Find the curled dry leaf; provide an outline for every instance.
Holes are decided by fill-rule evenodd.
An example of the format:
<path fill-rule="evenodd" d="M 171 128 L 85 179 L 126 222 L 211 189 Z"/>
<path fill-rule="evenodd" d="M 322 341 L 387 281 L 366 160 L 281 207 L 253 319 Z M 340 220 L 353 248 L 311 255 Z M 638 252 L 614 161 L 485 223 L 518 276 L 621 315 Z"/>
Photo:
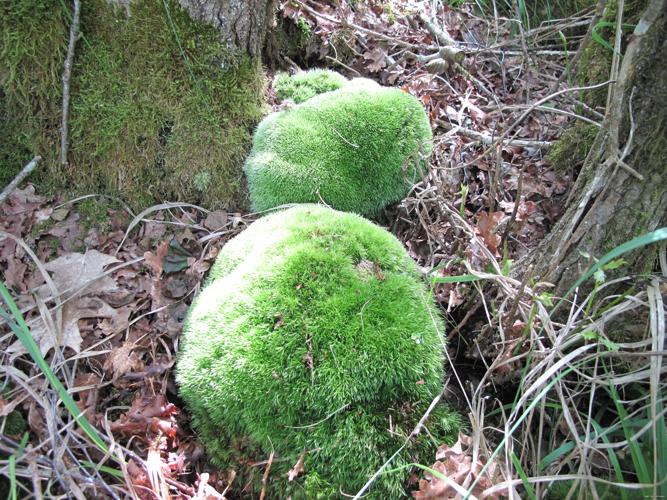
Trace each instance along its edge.
<path fill-rule="evenodd" d="M 133 351 L 137 346 L 132 342 L 125 342 L 124 344 L 113 349 L 107 358 L 104 364 L 104 369 L 107 374 L 111 375 L 114 382 L 129 372 L 143 370 L 144 364 L 139 354 Z"/>
<path fill-rule="evenodd" d="M 501 236 L 496 233 L 498 225 L 505 215 L 504 212 L 497 211 L 499 212 L 482 212 L 477 215 L 477 223 L 475 227 L 475 232 L 480 235 L 480 236 L 489 250 L 494 253 L 495 256 L 499 257 L 498 245 L 500 244 Z"/>
<path fill-rule="evenodd" d="M 499 468 L 495 462 L 491 462 L 482 476 L 481 472 L 485 464 L 479 459 L 473 463 L 473 459 L 468 449 L 471 443 L 471 438 L 463 434 L 459 434 L 459 438 L 453 446 L 441 445 L 436 454 L 436 461 L 431 468 L 439 474 L 426 472 L 423 479 L 419 480 L 419 490 L 412 492 L 414 499 L 452 499 L 461 498 L 460 490 L 468 490 L 473 483 L 477 481 L 471 493 L 475 498 L 494 500 L 507 496 L 501 493 L 485 494 L 485 490 L 503 481 Z M 461 488 L 455 488 L 451 483 L 455 483 Z M 444 480 L 439 476 L 445 476 L 449 481 Z"/>
<path fill-rule="evenodd" d="M 293 481 L 299 474 L 303 472 L 304 468 L 304 463 L 305 453 L 302 453 L 294 466 L 288 473 L 288 481 Z"/>
<path fill-rule="evenodd" d="M 163 271 L 164 261 L 167 254 L 169 250 L 169 243 L 166 241 L 162 241 L 158 246 L 154 253 L 148 251 L 144 253 L 144 261 L 147 266 L 153 271 L 154 276 L 160 277 Z"/>

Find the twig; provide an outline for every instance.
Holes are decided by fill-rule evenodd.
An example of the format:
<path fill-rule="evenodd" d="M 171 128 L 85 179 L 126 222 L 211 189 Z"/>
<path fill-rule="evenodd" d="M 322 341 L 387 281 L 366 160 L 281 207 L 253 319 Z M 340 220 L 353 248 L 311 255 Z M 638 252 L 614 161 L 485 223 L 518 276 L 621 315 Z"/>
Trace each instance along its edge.
<path fill-rule="evenodd" d="M 469 129 L 457 126 L 452 126 L 442 120 L 437 120 L 437 124 L 446 129 L 470 138 L 475 139 L 486 145 L 493 144 L 498 141 L 491 136 Z M 512 145 L 520 147 L 523 147 L 539 149 L 547 149 L 552 146 L 552 142 L 548 141 L 544 141 L 520 139 L 505 139 L 501 142 L 507 146 Z"/>
<path fill-rule="evenodd" d="M 440 44 L 447 46 L 457 46 L 458 44 L 446 31 L 442 30 L 432 23 L 424 13 L 421 12 L 417 15 L 420 20 L 426 27 L 431 34 L 437 39 Z"/>
<path fill-rule="evenodd" d="M 501 249 L 507 240 L 512 227 L 516 219 L 518 208 L 521 198 L 524 169 L 522 168 L 520 172 L 519 177 L 517 183 L 517 192 L 515 198 L 515 202 L 512 213 L 504 231 L 499 246 Z"/>
<path fill-rule="evenodd" d="M 521 47 L 525 63 L 525 70 L 528 77 L 524 81 L 525 85 L 524 86 L 526 102 L 530 102 L 530 87 L 529 82 L 532 77 L 531 72 L 531 60 L 528 52 L 528 48 L 526 42 L 523 21 L 517 0 L 512 0 L 513 7 L 516 12 L 517 19 L 516 19 L 519 31 Z"/>
<path fill-rule="evenodd" d="M 274 450 L 272 450 L 269 457 L 267 465 L 262 478 L 262 487 L 260 495 L 259 500 L 264 500 L 266 493 L 266 487 L 271 466 L 273 461 L 274 455 Z"/>
<path fill-rule="evenodd" d="M 614 81 L 607 81 L 593 85 L 563 89 L 547 96 L 537 101 L 528 107 L 525 112 L 520 115 L 494 142 L 491 146 L 482 152 L 478 158 L 486 156 L 494 147 L 495 142 L 504 141 L 504 140 L 514 128 L 518 125 L 535 109 L 545 103 L 561 95 L 573 92 L 577 92 L 585 90 L 594 90 L 606 86 Z M 515 134 L 510 137 L 508 141 L 513 141 L 520 131 L 519 129 Z M 468 163 L 470 165 L 477 161 L 476 157 Z"/>
<path fill-rule="evenodd" d="M 340 20 L 323 14 L 314 9 L 301 0 L 292 0 L 292 2 L 298 5 L 311 15 L 341 26 L 345 28 L 352 28 L 362 33 L 373 36 L 375 38 L 393 43 L 399 46 L 410 48 L 425 49 L 437 51 L 439 47 L 432 47 L 406 42 L 397 38 L 388 36 L 373 30 L 368 29 L 350 22 L 344 20 Z"/>
<path fill-rule="evenodd" d="M 42 156 L 37 155 L 33 157 L 33 158 L 10 183 L 6 187 L 0 194 L 0 203 L 4 202 L 4 201 L 11 193 L 35 168 L 41 160 Z"/>
<path fill-rule="evenodd" d="M 80 36 L 79 27 L 81 0 L 74 0 L 74 12 L 70 28 L 68 49 L 64 65 L 64 69 L 62 78 L 63 86 L 62 120 L 61 125 L 61 152 L 60 161 L 61 165 L 68 165 L 67 159 L 69 146 L 68 127 L 69 104 L 70 96 L 70 80 L 74 56 L 75 45 Z"/>

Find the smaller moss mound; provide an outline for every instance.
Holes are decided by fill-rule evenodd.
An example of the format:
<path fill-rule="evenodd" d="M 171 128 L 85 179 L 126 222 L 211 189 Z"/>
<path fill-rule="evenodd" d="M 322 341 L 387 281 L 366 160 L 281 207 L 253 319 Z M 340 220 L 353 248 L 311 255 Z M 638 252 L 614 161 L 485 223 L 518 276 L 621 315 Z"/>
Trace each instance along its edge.
<path fill-rule="evenodd" d="M 276 76 L 273 86 L 276 92 L 278 99 L 282 101 L 290 99 L 298 104 L 316 95 L 335 90 L 344 87 L 347 81 L 345 77 L 334 71 L 322 69 L 314 69 L 293 75 L 289 75 L 285 73 L 281 73 Z"/>
<path fill-rule="evenodd" d="M 373 217 L 388 205 L 401 200 L 425 172 L 432 147 L 432 134 L 428 118 L 419 100 L 402 90 L 363 83 L 357 85 L 354 80 L 343 88 L 317 95 L 292 108 L 270 115 L 261 122 L 255 133 L 253 147 L 245 166 L 253 208 L 259 211 L 289 203 L 323 202 L 336 209 Z"/>
<path fill-rule="evenodd" d="M 202 440 L 213 459 L 223 466 L 235 466 L 247 480 L 251 470 L 241 464 L 266 458 L 273 449 L 278 456 L 271 469 L 272 491 L 295 498 L 334 498 L 342 492 L 353 494 L 401 446 L 443 384 L 442 321 L 416 267 L 394 236 L 363 218 L 314 205 L 303 205 L 264 217 L 226 245 L 220 253 L 207 284 L 191 308 L 185 325 L 176 378 Z M 450 441 L 460 430 L 460 418 L 442 406 L 435 409 L 426 425 L 436 442 Z M 420 460 L 429 461 L 436 449 L 430 438 L 421 436 L 392 462 L 393 467 Z M 403 495 L 407 469 L 381 476 L 374 491 L 378 498 L 397 498 Z M 305 451 L 304 472 L 294 482 L 286 481 L 287 472 Z M 252 484 L 261 489 L 261 473 Z"/>

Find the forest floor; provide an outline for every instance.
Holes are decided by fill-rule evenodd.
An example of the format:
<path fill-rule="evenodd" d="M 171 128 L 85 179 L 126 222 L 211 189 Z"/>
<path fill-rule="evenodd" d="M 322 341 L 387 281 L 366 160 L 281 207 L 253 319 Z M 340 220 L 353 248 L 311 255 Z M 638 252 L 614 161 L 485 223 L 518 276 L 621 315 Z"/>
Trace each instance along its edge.
<path fill-rule="evenodd" d="M 240 496 L 245 486 L 234 481 L 234 471 L 213 469 L 193 431 L 174 382 L 174 368 L 183 318 L 221 246 L 255 220 L 256 214 L 211 211 L 185 203 L 164 203 L 135 214 L 120 201 L 95 194 L 73 200 L 43 196 L 31 185 L 14 191 L 0 207 L 0 264 L 4 280 L 48 363 L 110 448 L 109 456 L 92 444 L 58 404 L 57 394 L 12 332 L 3 325 L 0 348 L 7 384 L 0 394 L 0 421 L 3 425 L 0 452 L 13 456 L 20 497 L 50 486 L 43 494 L 121 498 L 129 492 L 140 498 L 218 498 Z M 355 10 L 343 1 L 337 8 L 324 2 L 282 7 L 282 22 L 306 23 L 311 35 L 302 50 L 303 60 L 282 60 L 285 65 L 328 66 L 350 77 L 363 76 L 418 96 L 429 114 L 435 135 L 431 170 L 402 203 L 387 210 L 381 222 L 402 241 L 413 258 L 434 281 L 434 294 L 448 322 L 450 373 L 457 375 L 452 397 L 465 415 L 470 411 L 466 404 L 485 379 L 481 394 L 491 394 L 498 406 L 512 401 L 524 363 L 509 360 L 525 346 L 524 321 L 518 312 L 517 284 L 507 278 L 514 295 L 501 284 L 510 267 L 542 239 L 562 213 L 579 165 L 572 163 L 565 171 L 553 167 L 546 152 L 576 118 L 575 109 L 586 109 L 576 92 L 553 93 L 592 15 L 543 23 L 532 30 L 504 17 L 478 17 L 471 8 L 430 10 L 428 2 L 394 1 L 390 10 L 379 6 Z M 431 57 L 444 40 L 417 15 L 401 15 L 411 10 L 438 21 L 465 55 L 459 62 Z M 446 277 L 498 271 L 499 280 L 483 286 L 479 281 L 450 280 Z M 484 296 L 508 303 L 501 319 L 485 300 Z M 601 122 L 598 111 L 584 111 L 587 123 Z M 435 478 L 414 487 L 435 488 Z M 505 326 L 503 341 L 499 341 L 498 322 Z M 259 475 L 267 463 L 257 463 Z M 490 446 L 500 438 L 489 435 Z"/>

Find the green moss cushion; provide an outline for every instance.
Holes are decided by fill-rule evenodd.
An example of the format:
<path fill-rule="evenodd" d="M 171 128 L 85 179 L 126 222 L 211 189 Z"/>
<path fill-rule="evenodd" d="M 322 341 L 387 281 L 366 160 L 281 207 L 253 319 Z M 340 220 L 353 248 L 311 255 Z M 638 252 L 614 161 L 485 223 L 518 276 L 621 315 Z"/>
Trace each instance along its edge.
<path fill-rule="evenodd" d="M 391 234 L 357 215 L 340 213 L 317 205 L 303 205 L 264 217 L 226 245 L 221 251 L 207 284 L 194 303 L 186 322 L 177 369 L 177 381 L 203 442 L 214 459 L 222 465 L 237 467 L 253 454 L 255 460 L 265 460 L 273 449 L 278 459 L 271 468 L 272 495 L 314 498 L 314 492 L 353 493 L 400 447 L 443 384 L 442 321 L 413 261 Z M 457 435 L 460 420 L 444 408 L 437 409 L 427 424 L 430 433 L 441 438 Z M 394 497 L 402 493 L 407 470 L 382 476 L 375 490 Z M 417 460 L 425 445 L 419 439 L 393 462 L 394 466 Z M 306 450 L 304 471 L 296 481 L 287 482 L 286 473 Z M 424 461 L 432 460 L 434 448 L 421 455 Z M 261 472 L 255 471 L 255 485 L 261 482 Z"/>
<path fill-rule="evenodd" d="M 431 129 L 424 109 L 416 98 L 397 89 L 364 84 L 355 84 L 355 79 L 344 88 L 318 95 L 290 109 L 270 115 L 261 122 L 255 134 L 253 148 L 244 166 L 254 210 L 263 210 L 288 203 L 324 202 L 336 209 L 368 216 L 376 215 L 389 204 L 400 201 L 425 172 L 431 150 Z"/>
<path fill-rule="evenodd" d="M 282 101 L 287 99 L 291 99 L 298 104 L 316 95 L 341 88 L 347 83 L 347 79 L 342 75 L 334 71 L 322 69 L 315 69 L 298 73 L 294 75 L 289 75 L 285 73 L 281 73 L 276 76 L 273 85 L 278 99 Z"/>

